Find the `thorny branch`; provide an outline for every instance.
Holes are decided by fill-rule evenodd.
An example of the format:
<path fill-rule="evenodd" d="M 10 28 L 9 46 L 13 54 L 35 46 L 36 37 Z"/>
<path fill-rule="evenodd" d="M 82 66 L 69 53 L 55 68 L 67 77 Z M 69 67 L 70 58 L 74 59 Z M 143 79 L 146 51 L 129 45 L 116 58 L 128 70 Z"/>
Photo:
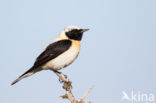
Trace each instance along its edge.
<path fill-rule="evenodd" d="M 61 73 L 55 72 L 58 77 L 59 77 L 59 82 L 60 80 L 63 84 L 62 88 L 63 86 L 63 90 L 64 88 L 66 90 L 66 94 L 60 97 L 64 98 L 62 99 L 67 99 L 72 103 L 92 103 L 90 102 L 85 102 L 84 100 L 88 94 L 89 94 L 93 87 L 92 87 L 82 96 L 80 100 L 76 100 L 71 90 L 72 88 L 72 84 L 71 86 L 72 83 L 69 79 L 68 80 L 66 75 Z"/>

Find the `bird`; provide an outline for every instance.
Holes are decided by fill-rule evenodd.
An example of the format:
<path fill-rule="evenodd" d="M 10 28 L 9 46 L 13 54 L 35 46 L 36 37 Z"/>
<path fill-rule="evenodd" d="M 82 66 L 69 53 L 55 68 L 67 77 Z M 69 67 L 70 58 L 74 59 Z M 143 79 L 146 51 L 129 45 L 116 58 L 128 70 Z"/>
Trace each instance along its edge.
<path fill-rule="evenodd" d="M 13 85 L 24 78 L 25 78 L 34 74 L 37 72 L 44 70 L 51 70 L 55 72 L 60 73 L 62 73 L 58 71 L 60 70 L 71 64 L 77 57 L 80 51 L 80 42 L 83 36 L 83 33 L 89 30 L 90 29 L 84 29 L 80 28 L 77 26 L 67 26 L 66 28 L 62 30 L 57 38 L 45 48 L 41 54 L 37 57 L 32 67 L 23 74 L 20 76 L 10 84 Z"/>

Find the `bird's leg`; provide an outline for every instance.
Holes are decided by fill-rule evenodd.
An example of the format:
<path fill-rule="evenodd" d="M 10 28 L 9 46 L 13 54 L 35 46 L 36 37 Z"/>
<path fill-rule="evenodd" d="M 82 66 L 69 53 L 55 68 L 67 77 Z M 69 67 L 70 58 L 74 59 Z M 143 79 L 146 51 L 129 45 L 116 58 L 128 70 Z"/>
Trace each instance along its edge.
<path fill-rule="evenodd" d="M 55 73 L 62 74 L 62 72 L 56 71 L 54 71 Z"/>

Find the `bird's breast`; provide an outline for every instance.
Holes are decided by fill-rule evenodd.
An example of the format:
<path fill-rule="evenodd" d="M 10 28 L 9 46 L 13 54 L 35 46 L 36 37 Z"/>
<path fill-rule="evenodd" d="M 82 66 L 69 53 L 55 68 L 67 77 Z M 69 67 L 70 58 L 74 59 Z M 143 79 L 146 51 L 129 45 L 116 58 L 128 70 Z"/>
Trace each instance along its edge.
<path fill-rule="evenodd" d="M 43 68 L 55 70 L 58 70 L 69 65 L 70 64 L 75 60 L 79 53 L 80 49 L 80 42 L 75 40 L 70 40 L 72 41 L 72 45 L 71 46 L 68 50 L 61 54 L 59 56 L 52 60 L 46 63 L 43 67 Z"/>

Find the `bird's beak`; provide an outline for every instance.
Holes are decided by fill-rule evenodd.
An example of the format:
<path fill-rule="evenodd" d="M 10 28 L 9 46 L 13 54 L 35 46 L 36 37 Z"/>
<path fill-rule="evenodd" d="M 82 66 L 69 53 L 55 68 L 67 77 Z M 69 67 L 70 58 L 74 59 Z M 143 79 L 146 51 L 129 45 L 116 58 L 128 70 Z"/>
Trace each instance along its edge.
<path fill-rule="evenodd" d="M 89 30 L 90 29 L 81 29 L 81 32 L 85 32 Z"/>

